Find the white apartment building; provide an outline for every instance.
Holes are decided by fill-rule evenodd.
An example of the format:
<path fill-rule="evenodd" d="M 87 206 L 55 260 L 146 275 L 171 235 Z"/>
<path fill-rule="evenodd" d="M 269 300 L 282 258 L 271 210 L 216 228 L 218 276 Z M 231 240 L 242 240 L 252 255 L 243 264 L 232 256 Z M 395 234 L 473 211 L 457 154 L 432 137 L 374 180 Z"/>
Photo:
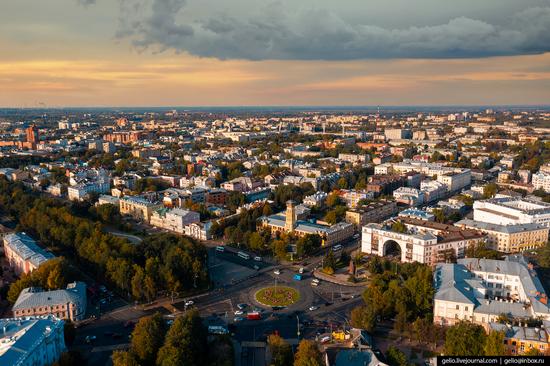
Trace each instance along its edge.
<path fill-rule="evenodd" d="M 424 203 L 424 192 L 418 189 L 410 187 L 400 187 L 393 191 L 393 196 L 396 201 L 402 203 L 407 204 L 411 206 L 418 206 Z"/>
<path fill-rule="evenodd" d="M 328 194 L 322 191 L 318 191 L 312 195 L 304 197 L 303 202 L 303 204 L 309 207 L 320 206 L 322 206 L 328 196 Z"/>
<path fill-rule="evenodd" d="M 420 185 L 420 189 L 424 194 L 424 202 L 428 203 L 433 202 L 439 200 L 443 198 L 447 195 L 447 186 L 441 182 L 435 181 L 422 181 Z"/>
<path fill-rule="evenodd" d="M 357 163 L 364 163 L 368 162 L 369 158 L 369 156 L 365 154 L 351 154 L 341 153 L 338 155 L 338 159 L 346 162 Z"/>
<path fill-rule="evenodd" d="M 550 203 L 546 203 L 523 198 L 505 197 L 479 201 L 474 201 L 474 220 L 479 221 L 496 224 L 505 225 L 528 223 L 535 223 L 550 227 Z"/>
<path fill-rule="evenodd" d="M 476 231 L 460 229 L 451 225 L 440 224 L 430 221 L 416 219 L 408 217 L 403 217 L 399 219 L 407 228 L 405 232 L 395 232 L 389 223 L 380 224 L 372 223 L 362 227 L 362 242 L 361 251 L 365 253 L 386 256 L 392 252 L 399 253 L 399 257 L 402 262 L 417 262 L 432 265 L 452 257 L 459 258 L 464 257 L 465 249 L 484 240 L 485 234 Z"/>
<path fill-rule="evenodd" d="M 437 176 L 437 181 L 445 185 L 448 192 L 457 192 L 471 184 L 471 173 L 470 169 L 465 169 L 445 166 L 440 163 L 429 163 L 408 159 L 406 159 L 398 163 L 387 163 L 375 166 L 375 174 L 387 174 L 391 172 L 398 174 L 403 174 L 411 172 L 416 172 L 421 173 L 427 176 Z"/>
<path fill-rule="evenodd" d="M 153 212 L 150 221 L 150 225 L 183 234 L 187 225 L 200 222 L 200 214 L 197 212 L 176 208 L 172 209 L 162 208 Z"/>
<path fill-rule="evenodd" d="M 446 185 L 449 192 L 457 192 L 471 184 L 471 171 L 468 169 L 463 169 L 458 171 L 448 172 L 437 175 L 437 181 L 442 183 Z"/>
<path fill-rule="evenodd" d="M 0 365 L 7 366 L 48 366 L 58 361 L 62 353 L 66 351 L 66 347 L 64 339 L 64 322 L 53 316 L 46 316 L 42 317 L 29 317 L 14 319 L 8 318 L 0 319 L 0 327 L 3 331 L 0 337 Z"/>
<path fill-rule="evenodd" d="M 542 172 L 539 171 L 539 172 L 533 175 L 532 178 L 532 184 L 535 190 L 543 190 L 546 192 L 550 193 L 550 173 L 546 173 Z"/>
<path fill-rule="evenodd" d="M 93 192 L 101 194 L 110 192 L 110 184 L 108 181 L 106 182 L 95 181 L 97 182 L 91 182 L 79 184 L 73 186 L 69 186 L 67 189 L 68 200 L 74 200 L 81 201 L 85 199 L 88 195 L 88 194 Z"/>
<path fill-rule="evenodd" d="M 189 236 L 195 239 L 204 241 L 209 240 L 213 237 L 210 232 L 212 222 L 198 222 L 192 223 L 186 226 L 185 227 L 185 235 Z"/>
<path fill-rule="evenodd" d="M 522 255 L 512 255 L 503 260 L 498 260 L 471 258 L 459 259 L 456 264 L 438 264 L 434 273 L 434 285 L 435 289 L 434 304 L 434 323 L 445 325 L 451 325 L 461 320 L 468 320 L 483 325 L 487 329 L 489 322 L 495 322 L 502 313 L 517 319 L 540 318 L 544 320 L 550 320 L 550 310 L 547 296 L 539 278 Z"/>

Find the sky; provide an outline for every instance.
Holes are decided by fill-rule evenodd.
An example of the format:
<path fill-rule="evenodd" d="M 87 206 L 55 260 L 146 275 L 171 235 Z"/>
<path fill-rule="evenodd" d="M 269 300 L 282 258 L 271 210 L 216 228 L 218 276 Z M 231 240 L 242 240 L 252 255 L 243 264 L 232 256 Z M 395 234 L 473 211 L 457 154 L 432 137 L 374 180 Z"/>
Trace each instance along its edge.
<path fill-rule="evenodd" d="M 0 9 L 0 107 L 59 107 L 287 105 L 461 105 L 550 104 L 550 0 L 254 0 L 3 0 Z"/>

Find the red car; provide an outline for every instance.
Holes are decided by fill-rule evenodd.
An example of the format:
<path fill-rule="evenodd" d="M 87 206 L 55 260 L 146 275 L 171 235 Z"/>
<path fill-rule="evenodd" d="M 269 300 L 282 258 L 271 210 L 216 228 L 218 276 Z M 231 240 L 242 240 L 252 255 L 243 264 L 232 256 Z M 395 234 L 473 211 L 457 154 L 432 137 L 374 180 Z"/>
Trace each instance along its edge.
<path fill-rule="evenodd" d="M 258 312 L 251 312 L 247 313 L 247 319 L 250 320 L 260 320 L 261 318 L 261 314 Z"/>

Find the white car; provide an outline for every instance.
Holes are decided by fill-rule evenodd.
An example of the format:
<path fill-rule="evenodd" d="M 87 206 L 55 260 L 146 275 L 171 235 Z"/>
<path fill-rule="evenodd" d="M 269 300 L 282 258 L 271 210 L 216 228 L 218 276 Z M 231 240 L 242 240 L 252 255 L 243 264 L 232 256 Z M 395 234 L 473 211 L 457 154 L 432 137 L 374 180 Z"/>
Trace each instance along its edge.
<path fill-rule="evenodd" d="M 239 316 L 244 315 L 244 311 L 240 310 L 236 310 L 234 313 L 234 315 Z"/>
<path fill-rule="evenodd" d="M 310 311 L 314 311 L 320 308 L 317 306 L 310 306 L 309 309 Z"/>
<path fill-rule="evenodd" d="M 194 301 L 190 300 L 189 300 L 185 302 L 185 306 L 190 306 L 194 305 Z"/>
<path fill-rule="evenodd" d="M 278 269 L 277 268 L 274 272 L 274 274 L 279 275 L 281 274 L 281 271 Z"/>

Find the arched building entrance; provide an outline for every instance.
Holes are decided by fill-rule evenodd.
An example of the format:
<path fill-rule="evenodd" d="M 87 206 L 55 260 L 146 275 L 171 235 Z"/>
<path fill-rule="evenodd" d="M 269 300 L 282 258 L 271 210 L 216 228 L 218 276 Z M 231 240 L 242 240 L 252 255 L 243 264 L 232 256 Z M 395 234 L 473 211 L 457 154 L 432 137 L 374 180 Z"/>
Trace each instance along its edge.
<path fill-rule="evenodd" d="M 387 256 L 394 257 L 402 261 L 404 261 L 404 255 L 406 251 L 405 243 L 401 243 L 394 240 L 388 240 L 386 241 L 385 241 L 382 247 L 382 253 L 380 253 L 384 256 Z"/>

